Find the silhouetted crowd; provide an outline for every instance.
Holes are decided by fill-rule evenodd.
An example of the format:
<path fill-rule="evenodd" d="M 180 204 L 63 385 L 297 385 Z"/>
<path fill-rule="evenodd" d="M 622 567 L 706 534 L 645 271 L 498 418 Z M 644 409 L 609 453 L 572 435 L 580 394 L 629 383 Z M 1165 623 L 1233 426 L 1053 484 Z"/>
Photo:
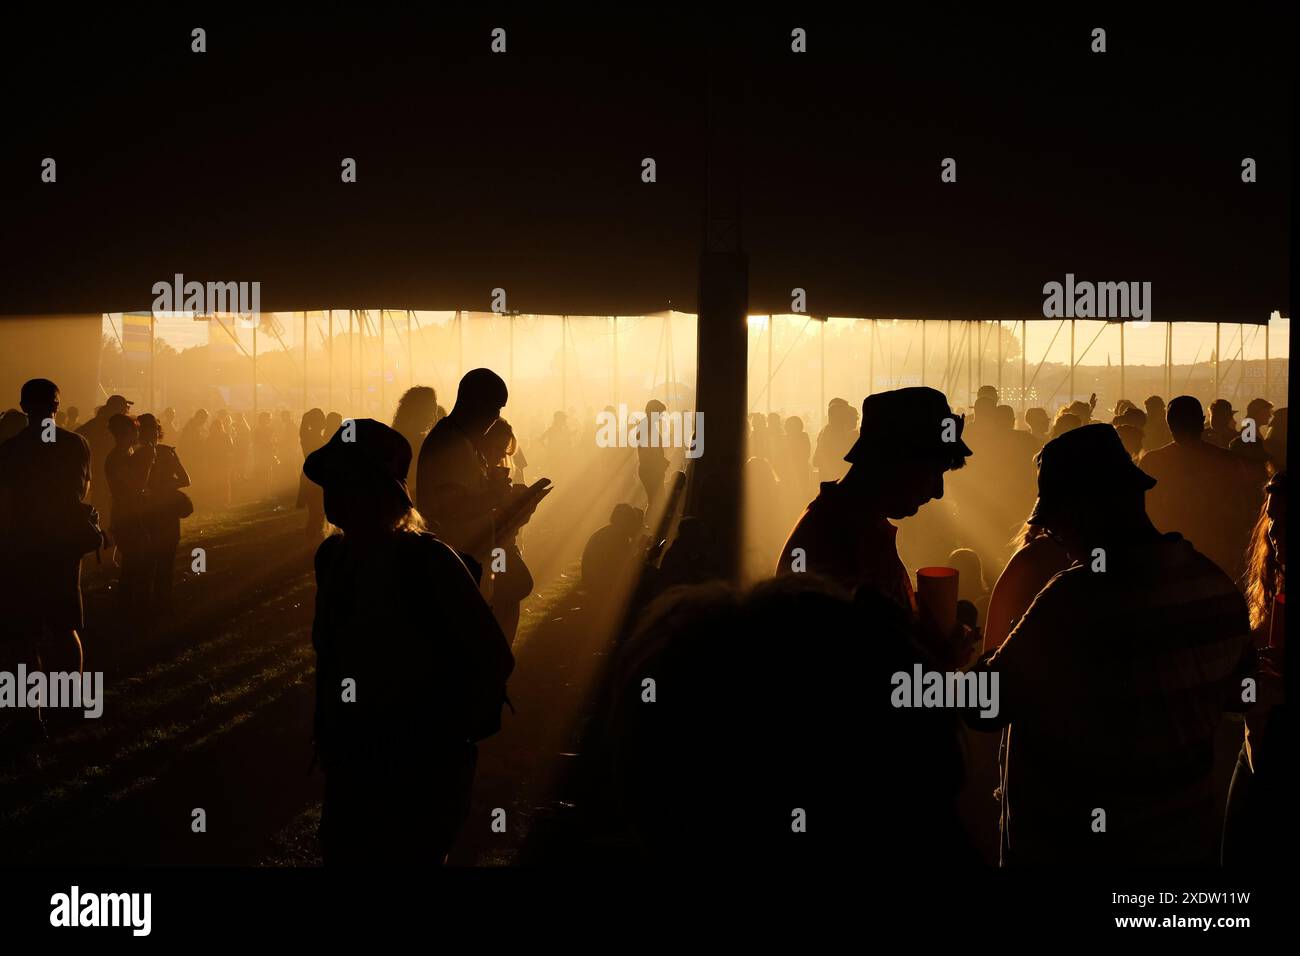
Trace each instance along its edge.
<path fill-rule="evenodd" d="M 327 863 L 444 862 L 469 809 L 480 741 L 501 730 L 522 605 L 535 590 L 534 567 L 559 549 L 553 524 L 525 540 L 546 497 L 585 538 L 578 570 L 588 627 L 608 628 L 617 648 L 604 674 L 603 714 L 589 737 L 592 789 L 613 832 L 587 836 L 640 859 L 751 862 L 832 858 L 853 818 L 880 859 L 918 863 L 1097 864 L 1269 863 L 1290 816 L 1281 758 L 1288 732 L 1281 691 L 1285 562 L 1286 412 L 1256 398 L 1242 421 L 1226 399 L 1205 410 L 1194 396 L 1119 403 L 1106 415 L 1092 399 L 1017 415 L 988 385 L 963 415 L 933 388 L 906 388 L 869 395 L 860 407 L 833 398 L 814 440 L 799 416 L 750 415 L 742 480 L 746 519 L 737 568 L 703 514 L 688 513 L 691 462 L 677 442 L 645 441 L 669 406 L 652 398 L 610 448 L 561 410 L 529 435 L 540 477 L 530 484 L 502 378 L 486 368 L 464 374 L 450 412 L 425 385 L 403 394 L 391 425 L 312 408 L 300 416 L 196 411 L 178 429 L 175 411 L 137 415 L 115 394 L 83 424 L 48 380 L 32 379 L 0 422 L 0 530 L 14 622 L 5 657 L 81 667 L 81 565 L 87 554 L 113 553 L 121 614 L 143 626 L 167 612 L 183 520 L 192 513 L 284 497 L 301 509 L 315 550 L 316 758 L 326 777 L 321 839 Z M 916 707 L 894 691 L 901 676 L 934 673 L 942 684 L 995 688 L 996 707 L 966 699 Z M 393 800 L 418 799 L 417 813 L 393 813 Z"/>

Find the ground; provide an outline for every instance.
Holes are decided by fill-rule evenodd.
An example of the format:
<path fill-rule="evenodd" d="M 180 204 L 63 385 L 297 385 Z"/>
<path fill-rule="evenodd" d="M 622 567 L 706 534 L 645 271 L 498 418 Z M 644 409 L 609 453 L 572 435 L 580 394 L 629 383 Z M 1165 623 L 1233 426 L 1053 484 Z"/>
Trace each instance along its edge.
<path fill-rule="evenodd" d="M 84 635 L 87 671 L 105 671 L 103 717 L 93 720 L 78 715 L 51 726 L 47 743 L 0 762 L 0 862 L 11 864 L 169 864 L 314 865 L 321 862 L 317 834 L 323 778 L 310 768 L 314 657 L 310 637 L 314 592 L 311 558 L 316 544 L 302 535 L 303 512 L 278 505 L 248 505 L 214 516 L 197 515 L 186 521 L 174 612 L 153 637 L 116 631 L 111 568 L 88 559 L 84 578 L 88 626 Z M 563 812 L 562 784 L 575 756 L 582 718 L 591 710 L 595 674 L 610 649 L 588 635 L 573 567 L 554 572 L 524 606 L 509 694 L 516 712 L 505 712 L 503 732 L 482 743 L 473 809 L 450 862 L 467 865 L 506 865 L 515 861 L 536 823 Z M 196 575 L 187 569 L 193 546 L 207 550 L 207 571 Z M 490 825 L 494 808 L 506 810 L 506 832 L 497 834 Z M 196 807 L 206 813 L 206 833 L 191 830 Z"/>

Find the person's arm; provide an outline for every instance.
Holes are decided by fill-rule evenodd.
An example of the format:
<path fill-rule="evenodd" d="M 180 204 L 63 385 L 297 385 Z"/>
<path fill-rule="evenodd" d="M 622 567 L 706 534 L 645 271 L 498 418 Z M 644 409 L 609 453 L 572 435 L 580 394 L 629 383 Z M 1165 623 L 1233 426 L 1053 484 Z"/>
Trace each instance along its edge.
<path fill-rule="evenodd" d="M 969 706 L 961 713 L 968 725 L 977 730 L 990 731 L 1004 727 L 1031 706 L 1036 688 L 1052 680 L 1054 676 L 1046 672 L 1046 650 L 1054 641 L 1059 642 L 1067 631 L 1066 621 L 1078 614 L 1078 607 L 1071 609 L 1071 583 L 1067 577 L 1057 576 L 1040 592 L 1015 628 L 996 650 L 983 656 L 968 672 L 976 674 L 979 681 L 986 682 L 995 706 L 986 709 L 980 705 Z"/>
<path fill-rule="evenodd" d="M 421 574 L 426 581 L 435 582 L 440 603 L 452 611 L 453 626 L 446 629 L 446 636 L 461 643 L 479 673 L 504 682 L 514 668 L 514 658 L 507 640 L 469 571 L 451 548 L 430 536 L 422 536 Z"/>
<path fill-rule="evenodd" d="M 191 486 L 191 480 L 175 448 L 171 451 L 172 460 L 174 464 L 174 473 L 175 487 L 179 489 Z"/>

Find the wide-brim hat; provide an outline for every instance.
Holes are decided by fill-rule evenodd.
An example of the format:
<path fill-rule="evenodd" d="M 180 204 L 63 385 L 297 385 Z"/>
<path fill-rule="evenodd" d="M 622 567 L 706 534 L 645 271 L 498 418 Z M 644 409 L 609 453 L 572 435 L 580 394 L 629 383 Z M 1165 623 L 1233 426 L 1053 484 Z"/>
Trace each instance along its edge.
<path fill-rule="evenodd" d="M 1053 518 L 1078 507 L 1080 501 L 1104 501 L 1116 495 L 1135 491 L 1146 492 L 1156 485 L 1156 480 L 1137 466 L 1124 447 L 1116 429 L 1111 424 L 1093 423 L 1073 429 L 1046 443 L 1038 454 L 1038 497 L 1027 524 L 1051 526 Z"/>
<path fill-rule="evenodd" d="M 859 437 L 844 458 L 852 464 L 882 455 L 890 456 L 901 451 L 963 459 L 974 453 L 962 439 L 964 416 L 954 416 L 943 393 L 928 387 L 909 387 L 869 395 L 863 403 Z"/>
<path fill-rule="evenodd" d="M 346 420 L 324 445 L 307 456 L 302 469 L 307 478 L 324 488 L 337 486 L 386 488 L 398 494 L 409 508 L 412 504 L 406 480 L 412 456 L 411 446 L 405 437 L 385 424 L 372 419 Z"/>

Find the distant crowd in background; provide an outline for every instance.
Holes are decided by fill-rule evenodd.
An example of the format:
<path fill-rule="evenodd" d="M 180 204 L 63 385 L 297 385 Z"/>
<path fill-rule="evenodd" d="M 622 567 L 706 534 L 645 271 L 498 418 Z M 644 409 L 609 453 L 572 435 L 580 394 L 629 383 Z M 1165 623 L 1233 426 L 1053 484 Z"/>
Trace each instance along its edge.
<path fill-rule="evenodd" d="M 646 444 L 633 434 L 668 408 L 653 397 L 610 448 L 559 410 L 523 444 L 503 412 L 507 384 L 488 368 L 463 376 L 450 412 L 425 385 L 402 395 L 391 425 L 314 408 L 303 412 L 140 414 L 114 394 L 85 421 L 44 378 L 24 384 L 18 409 L 0 415 L 0 532 L 11 627 L 5 658 L 81 668 L 81 569 L 89 554 L 110 555 L 121 618 L 145 630 L 168 613 L 183 519 L 251 503 L 289 504 L 304 512 L 304 541 L 315 547 L 316 754 L 326 778 L 321 834 L 327 862 L 443 861 L 467 814 L 480 741 L 500 729 L 522 604 L 536 588 L 535 567 L 573 551 L 586 607 L 618 636 L 603 736 L 609 771 L 598 776 L 642 853 L 667 860 L 689 853 L 760 861 L 829 844 L 799 839 L 801 812 L 825 841 L 845 812 L 843 766 L 860 755 L 864 713 L 887 781 L 859 798 L 885 851 L 924 852 L 934 861 L 1193 863 L 1268 859 L 1270 834 L 1291 817 L 1275 763 L 1288 727 L 1280 695 L 1286 482 L 1286 411 L 1256 398 L 1241 421 L 1229 402 L 1153 396 L 1099 413 L 1096 398 L 1017 416 L 988 385 L 963 415 L 937 390 L 911 387 L 830 403 L 814 437 L 799 416 L 750 415 L 743 477 L 746 530 L 738 585 L 706 515 L 686 511 L 692 433 Z M 889 705 L 891 677 L 916 667 L 998 677 L 1002 703 L 994 716 L 970 707 L 916 711 Z M 919 567 L 959 570 L 958 616 L 939 621 L 912 584 Z M 1234 761 L 1226 825 L 1218 830 L 1214 773 Z M 1247 713 L 1246 732 L 1224 758 L 1224 715 Z M 391 813 L 392 793 L 420 793 L 427 802 L 415 816 Z M 667 689 L 654 709 L 639 706 L 647 675 Z M 726 807 L 738 814 L 721 832 L 702 807 Z"/>

